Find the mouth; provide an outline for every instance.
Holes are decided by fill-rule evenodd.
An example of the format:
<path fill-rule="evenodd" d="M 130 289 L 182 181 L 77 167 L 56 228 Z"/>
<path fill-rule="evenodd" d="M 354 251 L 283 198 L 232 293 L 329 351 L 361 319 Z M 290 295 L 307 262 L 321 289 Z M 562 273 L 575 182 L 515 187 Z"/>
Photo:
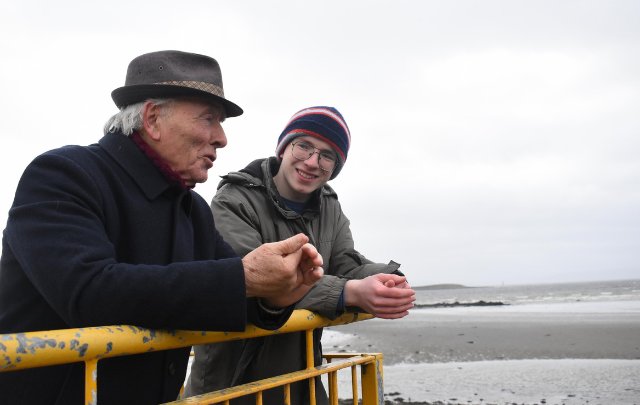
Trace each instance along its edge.
<path fill-rule="evenodd" d="M 207 160 L 205 161 L 209 161 L 213 166 L 213 162 L 216 160 L 216 156 L 212 154 L 208 154 L 203 156 L 200 158 Z"/>
<path fill-rule="evenodd" d="M 319 176 L 314 175 L 303 172 L 301 170 L 297 169 L 296 168 L 297 173 L 302 177 L 309 180 L 312 180 L 319 177 Z"/>

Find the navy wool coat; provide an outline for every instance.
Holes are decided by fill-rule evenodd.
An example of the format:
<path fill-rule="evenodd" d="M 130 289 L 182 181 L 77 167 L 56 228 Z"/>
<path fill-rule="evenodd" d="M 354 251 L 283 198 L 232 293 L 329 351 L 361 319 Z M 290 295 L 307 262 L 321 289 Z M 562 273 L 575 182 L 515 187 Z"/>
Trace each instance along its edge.
<path fill-rule="evenodd" d="M 130 138 L 118 133 L 109 133 L 96 144 L 85 147 L 69 146 L 48 152 L 36 158 L 26 169 L 20 181 L 3 235 L 3 249 L 0 264 L 0 334 L 121 324 L 153 328 L 231 331 L 244 331 L 247 320 L 265 329 L 276 329 L 288 319 L 293 307 L 280 316 L 271 318 L 260 313 L 254 300 L 247 300 L 242 261 L 216 231 L 209 205 L 196 192 L 179 190 L 172 186 Z M 155 404 L 176 399 L 185 377 L 189 348 L 105 359 L 98 362 L 98 404 L 103 405 L 122 403 Z M 84 362 L 74 364 L 0 373 L 0 404 L 81 404 L 84 400 Z"/>

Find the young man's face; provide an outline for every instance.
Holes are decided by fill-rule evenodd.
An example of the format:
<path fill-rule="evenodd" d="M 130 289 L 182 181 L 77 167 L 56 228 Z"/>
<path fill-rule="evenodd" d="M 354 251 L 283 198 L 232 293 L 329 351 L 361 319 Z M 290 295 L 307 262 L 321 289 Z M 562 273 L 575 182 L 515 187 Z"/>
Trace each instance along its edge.
<path fill-rule="evenodd" d="M 281 165 L 278 174 L 273 178 L 280 195 L 290 200 L 298 202 L 306 202 L 309 198 L 312 192 L 323 186 L 330 178 L 332 173 L 321 169 L 319 162 L 319 151 L 324 154 L 329 153 L 337 160 L 336 153 L 328 143 L 312 136 L 301 136 L 296 138 L 288 144 L 284 151 L 280 156 L 281 160 Z M 302 142 L 313 147 L 314 154 L 308 160 L 301 160 L 295 157 L 292 150 L 297 142 Z M 304 155 L 298 153 L 299 157 L 305 157 L 309 154 Z M 326 167 L 325 163 L 321 162 Z"/>

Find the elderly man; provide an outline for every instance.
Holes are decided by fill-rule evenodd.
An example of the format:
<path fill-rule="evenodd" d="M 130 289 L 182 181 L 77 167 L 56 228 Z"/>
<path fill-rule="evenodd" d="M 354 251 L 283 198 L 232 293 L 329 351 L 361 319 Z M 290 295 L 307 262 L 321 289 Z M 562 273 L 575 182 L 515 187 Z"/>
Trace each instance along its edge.
<path fill-rule="evenodd" d="M 220 68 L 211 57 L 174 51 L 162 51 L 139 56 L 130 63 L 124 87 L 114 90 L 111 96 L 121 111 L 109 120 L 100 143 L 85 147 L 68 146 L 42 154 L 27 167 L 18 186 L 3 237 L 0 277 L 0 334 L 117 324 L 129 324 L 155 328 L 243 331 L 247 321 L 271 330 L 280 327 L 294 310 L 292 304 L 305 294 L 322 274 L 322 258 L 304 235 L 296 235 L 280 243 L 265 244 L 240 259 L 216 230 L 208 204 L 191 188 L 207 179 L 207 173 L 227 140 L 221 125 L 225 118 L 241 115 L 242 110 L 224 97 Z M 121 403 L 154 404 L 177 399 L 186 371 L 189 348 L 100 360 L 98 364 L 98 403 L 102 405 Z M 9 404 L 81 404 L 84 397 L 84 364 L 75 364 L 0 373 L 1 402 Z"/>
<path fill-rule="evenodd" d="M 296 306 L 333 319 L 340 315 L 349 307 L 353 310 L 360 308 L 380 318 L 395 319 L 406 316 L 415 299 L 415 293 L 408 284 L 397 263 L 374 263 L 355 250 L 349 221 L 343 211 L 336 193 L 327 183 L 341 172 L 345 164 L 351 141 L 351 134 L 342 114 L 336 108 L 319 106 L 306 108 L 294 114 L 279 137 L 275 156 L 254 161 L 243 169 L 224 176 L 211 206 L 220 232 L 239 254 L 247 254 L 263 243 L 285 239 L 303 231 L 324 257 L 326 274 Z M 185 389 L 186 396 L 217 390 L 300 370 L 306 367 L 306 341 L 304 332 L 295 332 L 242 341 L 233 341 L 197 346 L 189 380 Z M 291 384 L 289 397 L 291 404 L 309 404 L 309 384 L 304 381 Z M 283 389 L 272 389 L 263 393 L 263 403 L 267 405 L 284 404 Z M 323 329 L 315 329 L 314 334 L 315 366 L 322 364 L 321 336 Z M 323 405 L 330 403 L 318 376 L 316 380 L 316 404 Z M 232 405 L 251 405 L 253 397 L 241 397 L 231 401 Z"/>

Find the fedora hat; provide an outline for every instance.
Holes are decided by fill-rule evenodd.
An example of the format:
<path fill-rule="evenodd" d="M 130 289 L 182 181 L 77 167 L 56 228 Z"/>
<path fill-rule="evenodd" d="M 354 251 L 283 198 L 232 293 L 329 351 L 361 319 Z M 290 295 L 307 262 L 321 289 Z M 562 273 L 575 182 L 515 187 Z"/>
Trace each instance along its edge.
<path fill-rule="evenodd" d="M 213 58 L 203 55 L 178 51 L 159 51 L 138 56 L 129 63 L 124 87 L 116 88 L 111 94 L 112 98 L 118 108 L 144 101 L 150 98 L 157 98 L 185 96 L 195 96 L 218 101 L 223 104 L 227 117 L 233 117 L 241 115 L 243 111 L 240 107 L 224 97 L 222 78 L 218 62 Z"/>

